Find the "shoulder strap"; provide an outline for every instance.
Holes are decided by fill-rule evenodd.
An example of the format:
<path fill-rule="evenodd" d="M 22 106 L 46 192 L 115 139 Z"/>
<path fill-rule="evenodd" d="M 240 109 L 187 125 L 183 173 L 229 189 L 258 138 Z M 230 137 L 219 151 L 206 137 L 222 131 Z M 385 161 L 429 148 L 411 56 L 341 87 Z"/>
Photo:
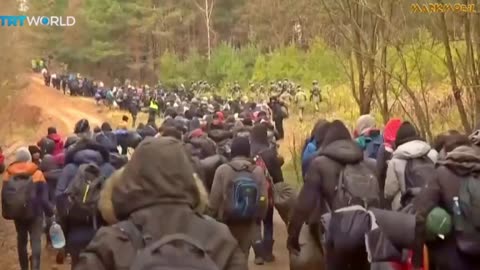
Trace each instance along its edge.
<path fill-rule="evenodd" d="M 133 222 L 129 220 L 125 220 L 118 223 L 113 226 L 117 228 L 125 234 L 126 234 L 129 239 L 136 250 L 140 250 L 141 248 L 145 247 L 145 241 L 144 237 L 139 229 Z"/>

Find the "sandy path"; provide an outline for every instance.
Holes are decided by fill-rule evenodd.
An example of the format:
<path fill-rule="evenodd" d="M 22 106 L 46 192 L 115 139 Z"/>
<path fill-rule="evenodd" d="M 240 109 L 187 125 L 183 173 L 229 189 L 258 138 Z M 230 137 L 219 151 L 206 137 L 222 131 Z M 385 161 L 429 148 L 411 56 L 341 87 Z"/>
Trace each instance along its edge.
<path fill-rule="evenodd" d="M 44 87 L 42 77 L 34 76 L 30 85 L 26 91 L 28 91 L 22 100 L 27 104 L 40 107 L 46 121 L 41 126 L 56 126 L 60 134 L 69 134 L 73 131 L 75 124 L 79 119 L 84 118 L 88 119 L 92 127 L 96 125 L 100 125 L 106 118 L 106 113 L 102 113 L 91 99 L 79 98 L 74 98 L 66 96 L 52 88 Z M 288 254 L 286 247 L 286 238 L 287 234 L 285 225 L 277 213 L 275 213 L 274 220 L 274 236 L 275 240 L 274 253 L 276 257 L 276 261 L 262 266 L 257 266 L 253 264 L 253 249 L 251 253 L 249 265 L 249 269 L 260 270 L 284 270 L 289 269 Z M 0 269 L 5 270 L 18 270 L 15 233 L 13 223 L 0 218 L 0 249 L 3 253 L 0 257 Z M 67 265 L 59 267 L 52 265 L 52 252 L 44 250 L 44 258 L 42 261 L 42 270 L 47 270 L 58 269 L 65 270 L 70 268 Z M 22 144 L 18 142 L 8 147 L 12 151 Z M 43 134 L 46 130 L 39 133 L 37 134 Z M 288 132 L 288 126 L 286 132 Z"/>

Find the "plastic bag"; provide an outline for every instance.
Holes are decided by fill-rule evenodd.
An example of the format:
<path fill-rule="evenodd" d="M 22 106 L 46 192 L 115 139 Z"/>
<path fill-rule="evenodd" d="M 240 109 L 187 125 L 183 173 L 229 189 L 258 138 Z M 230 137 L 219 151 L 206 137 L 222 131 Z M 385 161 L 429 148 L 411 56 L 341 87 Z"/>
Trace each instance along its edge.
<path fill-rule="evenodd" d="M 288 224 L 291 212 L 294 206 L 297 196 L 297 192 L 294 187 L 287 183 L 283 182 L 279 182 L 274 185 L 274 201 L 275 207 L 285 224 Z"/>

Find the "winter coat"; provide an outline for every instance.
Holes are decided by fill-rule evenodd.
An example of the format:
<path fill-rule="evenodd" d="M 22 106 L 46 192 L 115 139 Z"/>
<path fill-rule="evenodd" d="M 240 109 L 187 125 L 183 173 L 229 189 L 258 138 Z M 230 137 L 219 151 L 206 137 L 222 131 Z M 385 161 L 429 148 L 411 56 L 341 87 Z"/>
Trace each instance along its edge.
<path fill-rule="evenodd" d="M 44 214 L 49 217 L 53 215 L 53 207 L 50 203 L 48 199 L 48 187 L 45 178 L 43 174 L 35 163 L 31 162 L 14 162 L 8 166 L 3 176 L 3 182 L 10 181 L 13 176 L 22 174 L 26 174 L 31 176 L 35 187 L 35 193 L 32 197 L 32 206 L 35 208 L 34 211 L 35 216 L 39 217 L 43 217 Z"/>
<path fill-rule="evenodd" d="M 392 158 L 388 164 L 386 177 L 384 194 L 387 201 L 392 201 L 392 210 L 398 211 L 401 207 L 401 200 L 402 194 L 406 191 L 405 176 L 405 170 L 408 160 L 422 157 L 426 155 L 435 163 L 438 157 L 438 153 L 426 142 L 419 140 L 413 140 L 400 145 L 393 153 Z"/>
<path fill-rule="evenodd" d="M 254 179 L 260 188 L 260 196 L 267 197 L 267 184 L 264 172 L 261 168 L 254 165 L 251 160 L 241 157 L 231 159 L 233 160 L 228 163 L 222 165 L 216 170 L 209 198 L 209 213 L 218 220 L 223 221 L 224 219 L 224 207 L 226 204 L 226 195 L 232 191 L 226 189 L 231 186 L 231 182 L 235 180 L 236 175 L 238 174 L 235 170 L 241 171 L 244 168 L 248 168 L 252 166 L 255 166 L 253 171 L 252 171 Z"/>
<path fill-rule="evenodd" d="M 480 173 L 480 150 L 473 147 L 465 146 L 461 146 L 446 154 L 446 158 L 437 162 L 438 166 L 436 170 L 436 175 L 428 185 L 414 201 L 414 206 L 422 220 L 425 220 L 430 211 L 435 207 L 440 207 L 444 209 L 453 216 L 453 211 L 452 207 L 453 197 L 458 196 L 461 183 L 471 175 Z M 480 269 L 480 261 L 474 257 L 469 258 L 459 252 L 456 246 L 455 234 L 453 233 L 441 241 L 435 241 L 428 244 L 431 252 L 431 262 L 434 258 L 437 263 L 442 265 L 443 269 L 455 270 Z"/>
<path fill-rule="evenodd" d="M 220 269 L 247 270 L 247 262 L 237 243 L 226 226 L 211 219 L 203 217 L 199 208 L 204 202 L 206 192 L 202 190 L 189 158 L 180 141 L 169 137 L 160 138 L 147 138 L 138 146 L 131 159 L 111 187 L 111 202 L 113 207 L 102 207 L 102 216 L 106 216 L 105 209 L 114 209 L 110 216 L 114 216 L 118 220 L 129 220 L 146 232 L 154 239 L 160 239 L 164 236 L 175 233 L 182 233 L 191 237 L 200 243 Z M 76 270 L 109 269 L 128 269 L 136 253 L 130 241 L 124 241 L 129 238 L 116 227 L 103 227 L 98 232 L 95 237 L 81 255 Z M 102 203 L 109 200 L 101 200 Z"/>
<path fill-rule="evenodd" d="M 335 205 L 336 189 L 340 174 L 346 164 L 356 164 L 364 160 L 364 156 L 360 147 L 352 140 L 339 140 L 329 144 L 322 149 L 318 157 L 313 160 L 307 173 L 305 178 L 305 182 L 298 196 L 296 205 L 293 212 L 288 229 L 289 236 L 294 237 L 298 237 L 303 223 L 309 220 L 313 223 L 319 221 L 321 215 L 326 211 L 325 202 L 334 210 L 340 207 Z"/>
<path fill-rule="evenodd" d="M 68 204 L 68 198 L 66 192 L 71 182 L 74 178 L 78 170 L 80 165 L 84 164 L 93 163 L 99 166 L 102 176 L 107 178 L 115 171 L 114 167 L 109 163 L 109 153 L 107 149 L 92 140 L 83 139 L 79 141 L 68 150 L 66 154 L 65 161 L 66 166 L 63 169 L 57 184 L 55 195 L 57 208 L 61 214 L 65 215 Z M 67 243 L 67 249 L 83 249 L 93 237 L 95 233 L 92 223 L 81 224 L 68 222 L 67 218 L 65 231 Z"/>
<path fill-rule="evenodd" d="M 282 166 L 281 159 L 279 158 L 277 150 L 269 147 L 269 145 L 261 144 L 262 143 L 251 142 L 251 151 L 252 157 L 259 155 L 263 160 L 271 177 L 274 184 L 280 182 L 284 182 L 283 174 L 281 168 Z"/>

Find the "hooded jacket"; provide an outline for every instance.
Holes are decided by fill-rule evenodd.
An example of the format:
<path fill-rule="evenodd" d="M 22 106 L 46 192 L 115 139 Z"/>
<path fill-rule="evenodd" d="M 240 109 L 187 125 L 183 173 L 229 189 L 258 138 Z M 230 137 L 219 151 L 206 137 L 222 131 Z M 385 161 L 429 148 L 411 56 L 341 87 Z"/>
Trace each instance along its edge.
<path fill-rule="evenodd" d="M 461 183 L 473 174 L 479 175 L 480 171 L 480 150 L 474 146 L 459 146 L 447 154 L 445 159 L 437 162 L 436 174 L 434 178 L 414 201 L 414 206 L 419 216 L 424 220 L 434 207 L 440 207 L 444 209 L 453 216 L 453 212 L 452 205 L 453 197 L 458 196 Z M 448 269 L 458 269 L 462 270 L 473 269 L 480 269 L 480 262 L 477 257 L 468 258 L 460 253 L 456 247 L 455 234 L 453 233 L 444 240 L 431 243 L 428 244 L 432 252 L 439 250 L 443 250 L 446 256 L 440 258 L 442 265 Z"/>
<path fill-rule="evenodd" d="M 71 182 L 74 178 L 80 165 L 89 163 L 93 163 L 99 166 L 102 176 L 106 178 L 110 176 L 115 170 L 113 166 L 109 162 L 109 153 L 107 149 L 92 140 L 86 139 L 82 139 L 69 148 L 65 157 L 65 162 L 66 166 L 63 168 L 56 187 L 56 192 L 55 192 L 57 208 L 61 214 L 65 215 L 68 204 L 68 198 L 66 192 Z M 77 223 L 73 224 L 69 222 L 64 230 L 66 235 L 67 249 L 83 249 L 93 237 L 95 233 L 92 223 L 79 224 Z"/>
<path fill-rule="evenodd" d="M 222 165 L 216 170 L 209 198 L 209 213 L 218 220 L 224 221 L 224 207 L 226 204 L 227 194 L 232 191 L 227 189 L 231 186 L 231 182 L 234 181 L 238 173 L 235 171 L 240 171 L 251 168 L 253 166 L 252 174 L 260 189 L 260 196 L 267 197 L 267 182 L 263 170 L 259 167 L 254 165 L 251 160 L 243 157 L 235 157 L 227 164 Z"/>
<path fill-rule="evenodd" d="M 313 160 L 306 175 L 304 184 L 298 196 L 297 202 L 288 227 L 288 231 L 289 237 L 298 238 L 303 223 L 309 219 L 313 222 L 319 223 L 320 217 L 326 210 L 324 206 L 325 202 L 334 210 L 338 208 L 335 204 L 336 190 L 340 174 L 346 164 L 356 164 L 364 160 L 363 152 L 356 142 L 351 140 L 339 140 L 328 144 L 321 149 L 320 155 Z"/>
<path fill-rule="evenodd" d="M 62 153 L 64 148 L 64 143 L 60 135 L 55 133 L 47 135 L 47 138 L 53 140 L 55 144 L 55 147 L 52 154 L 54 155 L 54 156 Z"/>
<path fill-rule="evenodd" d="M 112 187 L 112 194 L 111 199 L 115 217 L 119 220 L 130 220 L 144 233 L 148 233 L 155 240 L 160 239 L 164 236 L 175 233 L 183 233 L 198 241 L 204 248 L 220 269 L 235 269 L 242 270 L 247 269 L 247 262 L 237 243 L 226 226 L 200 215 L 198 208 L 205 194 L 199 188 L 198 181 L 192 165 L 180 141 L 167 137 L 147 138 L 138 147 Z M 126 235 L 116 227 L 103 227 L 98 232 L 95 237 L 81 255 L 76 270 L 107 269 L 128 269 L 136 253 Z"/>
<path fill-rule="evenodd" d="M 392 201 L 392 210 L 399 210 L 401 207 L 401 200 L 402 194 L 406 191 L 405 176 L 405 170 L 408 160 L 422 157 L 426 155 L 435 163 L 438 157 L 438 153 L 426 142 L 419 140 L 414 140 L 401 144 L 393 153 L 392 158 L 388 164 L 386 176 L 384 194 L 387 201 Z"/>
<path fill-rule="evenodd" d="M 4 182 L 10 181 L 12 177 L 16 175 L 25 174 L 30 175 L 35 186 L 35 193 L 32 199 L 32 204 L 34 208 L 35 206 L 34 212 L 37 217 L 43 217 L 44 212 L 49 217 L 53 215 L 53 207 L 50 203 L 48 199 L 48 187 L 45 178 L 43 174 L 35 163 L 30 161 L 26 162 L 15 162 L 9 165 L 4 173 L 3 178 Z"/>
<path fill-rule="evenodd" d="M 384 143 L 380 146 L 377 155 L 376 167 L 377 169 L 377 177 L 382 194 L 384 193 L 384 189 L 386 176 L 386 172 L 388 167 L 388 161 L 392 158 L 393 150 L 393 146 L 396 139 L 396 135 L 400 126 L 402 122 L 401 119 L 395 118 L 389 120 L 385 126 L 383 136 Z"/>
<path fill-rule="evenodd" d="M 55 192 L 58 181 L 61 174 L 62 170 L 58 165 L 56 162 L 55 157 L 54 157 L 50 155 L 45 155 L 41 162 L 40 167 L 45 177 L 48 187 L 49 200 L 52 202 L 56 201 L 55 200 Z"/>

